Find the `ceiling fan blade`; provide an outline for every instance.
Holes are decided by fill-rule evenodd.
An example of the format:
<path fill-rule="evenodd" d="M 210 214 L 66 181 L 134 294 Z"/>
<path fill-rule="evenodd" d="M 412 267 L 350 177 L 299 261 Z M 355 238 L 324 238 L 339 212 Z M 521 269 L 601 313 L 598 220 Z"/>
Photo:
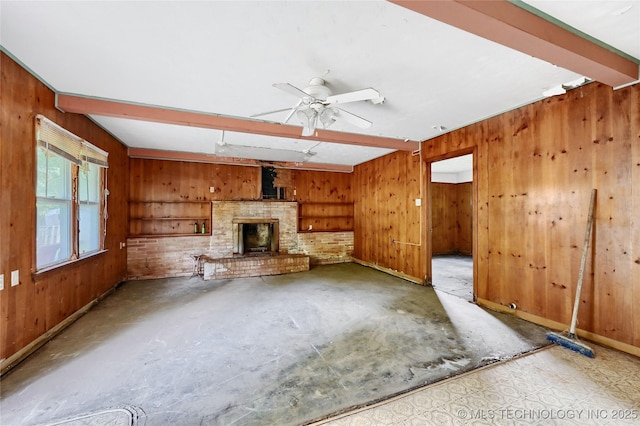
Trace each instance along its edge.
<path fill-rule="evenodd" d="M 325 101 L 330 104 L 341 104 L 351 102 L 370 100 L 376 99 L 380 98 L 380 93 L 376 90 L 372 88 L 368 88 L 336 95 L 328 96 Z"/>
<path fill-rule="evenodd" d="M 346 111 L 338 108 L 334 108 L 337 112 L 337 118 L 342 119 L 347 122 L 355 126 L 359 127 L 363 129 L 367 129 L 372 126 L 372 122 L 365 119 L 356 115 Z"/>
<path fill-rule="evenodd" d="M 290 94 L 299 98 L 306 99 L 313 99 L 311 96 L 302 90 L 288 83 L 274 83 L 273 86 Z"/>
<path fill-rule="evenodd" d="M 301 100 L 297 101 L 299 102 L 295 105 L 295 107 L 291 109 L 290 113 L 288 114 L 286 118 L 283 122 L 285 125 L 289 121 L 303 102 L 302 98 Z"/>
<path fill-rule="evenodd" d="M 281 109 L 265 112 L 251 115 L 250 117 L 259 117 L 261 116 L 273 114 L 286 111 L 292 110 L 292 113 L 290 114 L 293 114 L 293 112 L 297 106 L 292 108 L 292 107 Z"/>

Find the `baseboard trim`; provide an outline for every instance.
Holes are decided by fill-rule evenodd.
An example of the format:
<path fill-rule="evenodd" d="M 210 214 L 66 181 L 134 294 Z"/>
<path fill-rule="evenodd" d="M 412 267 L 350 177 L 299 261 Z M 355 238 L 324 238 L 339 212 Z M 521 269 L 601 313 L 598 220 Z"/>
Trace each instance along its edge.
<path fill-rule="evenodd" d="M 352 262 L 375 269 L 386 273 L 406 280 L 418 284 L 425 285 L 423 280 L 395 270 L 381 266 L 355 258 L 352 258 Z"/>
<path fill-rule="evenodd" d="M 568 329 L 568 325 L 559 322 L 535 315 L 521 311 L 512 309 L 506 306 L 485 299 L 477 298 L 477 304 L 490 309 L 500 312 L 508 313 L 515 316 L 536 324 L 558 331 L 563 331 Z M 640 357 L 640 347 L 638 347 L 603 336 L 581 329 L 577 329 L 575 334 L 585 339 L 601 345 Z"/>
<path fill-rule="evenodd" d="M 8 373 L 13 368 L 19 364 L 53 338 L 85 314 L 99 302 L 115 290 L 121 283 L 119 283 L 84 306 L 34 340 L 16 353 L 0 362 L 0 377 Z"/>

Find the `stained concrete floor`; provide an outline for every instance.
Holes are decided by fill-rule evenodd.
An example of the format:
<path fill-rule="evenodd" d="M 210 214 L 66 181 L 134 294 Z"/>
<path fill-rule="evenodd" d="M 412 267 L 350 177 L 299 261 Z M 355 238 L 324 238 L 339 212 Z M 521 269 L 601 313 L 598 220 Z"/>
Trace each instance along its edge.
<path fill-rule="evenodd" d="M 121 287 L 2 379 L 0 407 L 1 425 L 33 425 L 112 407 L 131 405 L 144 411 L 147 425 L 287 425 L 302 424 L 371 403 L 547 344 L 544 329 L 511 316 L 487 311 L 460 298 L 424 287 L 354 263 L 315 267 L 308 272 L 278 276 L 211 281 L 196 278 L 132 281 Z"/>
<path fill-rule="evenodd" d="M 471 302 L 473 301 L 473 260 L 472 256 L 460 255 L 438 255 L 432 257 L 432 284 L 435 289 L 464 299 Z"/>

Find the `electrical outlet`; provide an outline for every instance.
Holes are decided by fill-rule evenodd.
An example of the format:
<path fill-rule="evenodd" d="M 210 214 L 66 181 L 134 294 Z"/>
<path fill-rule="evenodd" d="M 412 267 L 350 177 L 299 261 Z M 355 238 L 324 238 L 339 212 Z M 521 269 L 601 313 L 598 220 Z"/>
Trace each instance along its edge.
<path fill-rule="evenodd" d="M 11 285 L 13 286 L 17 286 L 19 283 L 19 270 L 15 270 L 11 272 Z"/>
<path fill-rule="evenodd" d="M 214 186 L 210 186 L 209 191 L 210 189 L 210 193 L 214 193 L 215 192 L 215 188 Z"/>
<path fill-rule="evenodd" d="M 418 198 L 416 199 L 415 200 L 415 205 L 417 206 L 421 206 L 421 200 L 422 199 Z"/>
<path fill-rule="evenodd" d="M 0 291 L 4 289 L 4 274 L 0 274 Z"/>

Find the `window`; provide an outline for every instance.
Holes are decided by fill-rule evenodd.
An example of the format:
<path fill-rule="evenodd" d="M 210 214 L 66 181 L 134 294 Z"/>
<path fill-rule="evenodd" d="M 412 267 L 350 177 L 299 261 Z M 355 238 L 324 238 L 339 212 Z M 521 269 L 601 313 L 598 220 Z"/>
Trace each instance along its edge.
<path fill-rule="evenodd" d="M 86 256 L 104 249 L 104 237 L 106 229 L 106 171 L 108 154 L 64 129 L 39 114 L 36 118 L 37 162 L 36 197 L 37 226 L 36 241 L 36 269 L 42 269 Z"/>

